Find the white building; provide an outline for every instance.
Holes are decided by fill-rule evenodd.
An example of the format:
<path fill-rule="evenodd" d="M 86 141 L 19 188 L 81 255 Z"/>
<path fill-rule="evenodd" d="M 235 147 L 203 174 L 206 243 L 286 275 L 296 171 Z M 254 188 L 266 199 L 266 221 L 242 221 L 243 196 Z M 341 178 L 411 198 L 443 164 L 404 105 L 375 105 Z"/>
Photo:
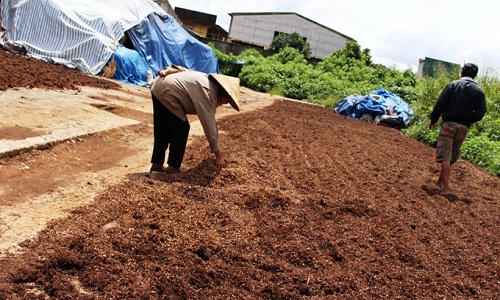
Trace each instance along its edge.
<path fill-rule="evenodd" d="M 228 40 L 235 42 L 241 42 L 258 45 L 266 47 L 270 46 L 274 37 L 281 33 L 291 34 L 296 32 L 308 42 L 311 48 L 311 57 L 322 58 L 326 57 L 340 49 L 345 48 L 346 41 L 354 41 L 353 39 L 336 31 L 295 13 L 272 13 L 230 13 L 231 18 L 231 22 L 228 36 Z"/>

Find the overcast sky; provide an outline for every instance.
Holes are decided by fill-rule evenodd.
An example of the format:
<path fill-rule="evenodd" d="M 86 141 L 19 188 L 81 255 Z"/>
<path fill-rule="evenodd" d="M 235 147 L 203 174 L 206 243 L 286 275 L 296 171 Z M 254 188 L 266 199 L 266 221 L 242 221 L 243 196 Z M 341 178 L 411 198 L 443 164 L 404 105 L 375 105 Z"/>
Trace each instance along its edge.
<path fill-rule="evenodd" d="M 361 47 L 370 49 L 374 62 L 389 66 L 396 66 L 402 69 L 411 67 L 416 71 L 420 58 L 428 57 L 460 64 L 467 62 L 474 62 L 480 67 L 480 71 L 489 70 L 496 73 L 500 72 L 500 39 L 497 34 L 500 29 L 500 3 L 496 0 L 376 0 L 250 0 L 246 1 L 216 0 L 168 0 L 172 6 L 217 15 L 217 24 L 229 32 L 230 20 L 229 13 L 242 12 L 294 12 L 350 37 L 357 41 Z"/>

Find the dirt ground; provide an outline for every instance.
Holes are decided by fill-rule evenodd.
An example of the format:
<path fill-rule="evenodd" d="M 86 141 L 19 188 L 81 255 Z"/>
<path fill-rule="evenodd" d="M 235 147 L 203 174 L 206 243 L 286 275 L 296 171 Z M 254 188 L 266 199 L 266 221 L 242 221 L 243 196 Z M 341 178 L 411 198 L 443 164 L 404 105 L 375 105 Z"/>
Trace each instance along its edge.
<path fill-rule="evenodd" d="M 248 108 L 235 114 L 222 107 L 219 122 L 221 147 L 226 157 L 227 167 L 218 172 L 204 136 L 193 127 L 181 174 L 151 176 L 147 173 L 152 137 L 151 114 L 112 105 L 103 108 L 120 116 L 141 121 L 137 124 L 93 134 L 0 160 L 2 243 L 0 282 L 0 299 L 497 299 L 500 293 L 499 272 L 499 219 L 500 179 L 461 159 L 452 169 L 451 196 L 436 195 L 437 165 L 433 162 L 434 149 L 406 137 L 397 130 L 339 116 L 333 110 L 294 101 L 281 100 L 243 88 L 241 96 Z M 77 90 L 82 86 L 98 87 L 105 91 L 123 89 L 123 85 L 0 51 L 0 91 L 28 87 Z M 33 134 L 25 130 L 1 134 L 3 138 L 15 139 Z"/>

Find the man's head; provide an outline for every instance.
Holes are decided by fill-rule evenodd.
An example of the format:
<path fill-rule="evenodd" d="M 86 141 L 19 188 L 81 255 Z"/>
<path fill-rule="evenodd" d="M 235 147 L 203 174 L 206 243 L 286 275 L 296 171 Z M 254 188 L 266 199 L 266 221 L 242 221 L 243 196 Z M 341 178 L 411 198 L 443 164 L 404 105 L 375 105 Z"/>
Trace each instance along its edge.
<path fill-rule="evenodd" d="M 227 92 L 221 87 L 220 86 L 220 90 L 222 90 L 221 94 L 220 92 L 219 100 L 220 104 L 224 105 L 226 104 L 230 104 L 231 102 L 231 98 Z"/>
<path fill-rule="evenodd" d="M 472 63 L 466 63 L 462 68 L 462 69 L 461 73 L 462 77 L 469 77 L 473 79 L 477 76 L 478 72 L 478 66 Z"/>

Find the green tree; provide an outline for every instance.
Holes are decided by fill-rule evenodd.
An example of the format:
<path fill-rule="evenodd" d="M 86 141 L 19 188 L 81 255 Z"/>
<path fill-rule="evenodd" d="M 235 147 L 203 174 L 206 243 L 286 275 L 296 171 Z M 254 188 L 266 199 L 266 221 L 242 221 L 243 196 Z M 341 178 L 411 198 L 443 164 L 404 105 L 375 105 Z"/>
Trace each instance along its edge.
<path fill-rule="evenodd" d="M 342 64 L 349 62 L 363 62 L 365 66 L 370 66 L 372 63 L 370 52 L 368 48 L 361 50 L 361 46 L 355 41 L 347 41 L 345 48 L 339 50 L 332 54 L 331 56 L 335 58 Z"/>
<path fill-rule="evenodd" d="M 309 56 L 311 51 L 310 44 L 302 37 L 296 32 L 290 34 L 282 33 L 278 34 L 273 40 L 269 48 L 278 54 L 281 50 L 287 47 L 291 47 L 296 49 L 300 51 L 305 57 Z"/>

